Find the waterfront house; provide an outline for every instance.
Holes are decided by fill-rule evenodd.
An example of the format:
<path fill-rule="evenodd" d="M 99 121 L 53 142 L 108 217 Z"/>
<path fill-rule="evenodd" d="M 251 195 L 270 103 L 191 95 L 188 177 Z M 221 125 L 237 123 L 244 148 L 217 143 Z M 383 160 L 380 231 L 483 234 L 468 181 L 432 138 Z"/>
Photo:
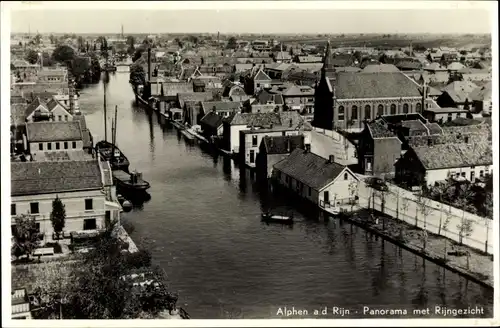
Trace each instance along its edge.
<path fill-rule="evenodd" d="M 279 136 L 302 135 L 306 137 L 307 142 L 309 142 L 310 127 L 304 121 L 297 112 L 285 112 L 283 113 L 268 113 L 246 114 L 246 118 L 249 120 L 247 125 L 250 128 L 239 131 L 239 147 L 238 152 L 240 155 L 242 163 L 251 168 L 255 168 L 260 144 L 262 140 L 265 136 Z"/>
<path fill-rule="evenodd" d="M 297 148 L 304 149 L 306 146 L 310 148 L 310 145 L 305 145 L 305 139 L 304 135 L 290 135 L 284 136 L 266 136 L 262 138 L 256 158 L 256 167 L 258 174 L 262 176 L 262 177 L 271 178 L 274 165 L 288 156 L 291 152 Z"/>
<path fill-rule="evenodd" d="M 273 179 L 280 185 L 295 193 L 299 197 L 320 206 L 321 208 L 334 207 L 354 200 L 359 180 L 353 172 L 347 167 L 340 164 L 336 163 L 333 155 L 326 159 L 315 154 L 307 150 L 299 149 L 295 149 L 289 156 L 274 165 L 273 175 Z"/>
<path fill-rule="evenodd" d="M 68 233 L 86 230 L 101 230 L 112 220 L 118 218 L 120 209 L 119 205 L 106 199 L 106 193 L 102 190 L 107 184 L 112 183 L 110 170 L 105 172 L 101 168 L 99 161 L 95 160 L 85 160 L 81 161 L 41 162 L 11 162 L 11 211 L 13 231 L 15 227 L 15 216 L 22 214 L 29 214 L 35 217 L 37 228 L 44 238 L 52 239 L 54 231 L 49 217 L 52 210 L 52 202 L 57 196 L 65 206 L 66 216 L 64 232 Z"/>
<path fill-rule="evenodd" d="M 492 151 L 491 142 L 485 141 L 479 142 L 430 144 L 410 148 L 395 164 L 395 180 L 399 183 L 406 185 L 410 187 L 423 185 L 432 186 L 437 182 L 446 180 L 452 178 L 459 180 L 466 180 L 474 182 L 476 178 L 482 178 L 484 175 L 492 173 Z"/>
<path fill-rule="evenodd" d="M 330 62 L 330 46 L 328 43 L 326 51 L 325 59 L 321 74 L 321 78 L 315 90 L 315 100 L 313 126 L 327 130 L 342 129 L 360 132 L 363 128 L 363 122 L 385 114 L 413 113 L 421 111 L 422 95 L 420 85 L 401 72 L 364 73 L 336 72 L 334 67 Z"/>
<path fill-rule="evenodd" d="M 180 93 L 177 95 L 178 103 L 178 107 L 183 110 L 182 116 L 186 122 L 192 126 L 198 124 L 200 119 L 205 115 L 202 111 L 201 102 L 213 100 L 214 96 L 213 92 L 192 92 L 190 93 Z"/>
<path fill-rule="evenodd" d="M 281 94 L 271 93 L 270 91 L 262 89 L 263 90 L 258 91 L 254 98 L 251 98 L 244 103 L 244 108 L 246 112 L 255 113 L 264 113 L 282 111 L 284 102 Z"/>
<path fill-rule="evenodd" d="M 431 122 L 437 122 L 441 124 L 445 122 L 450 122 L 458 117 L 466 117 L 469 111 L 462 109 L 453 107 L 449 108 L 433 107 L 435 108 L 428 108 L 423 111 L 423 116 Z"/>
<path fill-rule="evenodd" d="M 46 122 L 26 123 L 26 148 L 30 153 L 32 160 L 36 161 L 41 160 L 50 155 L 50 153 L 64 152 L 68 153 L 75 152 L 83 152 L 83 135 L 79 121 L 71 121 L 63 122 Z"/>
<path fill-rule="evenodd" d="M 240 131 L 247 130 L 254 128 L 254 130 L 266 128 L 267 129 L 272 129 L 280 127 L 286 127 L 285 131 L 289 129 L 291 130 L 298 129 L 303 122 L 302 118 L 298 114 L 293 112 L 281 113 L 273 113 L 240 113 L 232 114 L 228 117 L 224 118 L 223 123 L 223 148 L 226 150 L 237 154 L 240 150 Z M 263 136 L 257 141 L 256 146 L 258 148 L 260 140 Z M 290 128 L 290 120 L 292 120 L 292 125 Z"/>
<path fill-rule="evenodd" d="M 208 139 L 212 137 L 217 137 L 222 136 L 223 132 L 223 118 L 214 111 L 210 111 L 200 120 L 200 124 L 202 131 L 203 136 Z"/>

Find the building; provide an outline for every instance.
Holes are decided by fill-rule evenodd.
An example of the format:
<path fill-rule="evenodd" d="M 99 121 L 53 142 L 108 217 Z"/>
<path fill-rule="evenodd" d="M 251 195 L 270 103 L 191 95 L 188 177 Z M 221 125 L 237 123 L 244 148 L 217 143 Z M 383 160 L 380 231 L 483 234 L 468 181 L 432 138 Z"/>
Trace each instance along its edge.
<path fill-rule="evenodd" d="M 273 178 L 280 185 L 295 193 L 300 197 L 309 201 L 323 208 L 328 207 L 334 207 L 354 200 L 356 193 L 359 180 L 355 175 L 348 167 L 335 163 L 334 156 L 330 156 L 327 160 L 309 151 L 301 149 L 295 149 L 289 156 L 274 165 Z"/>
<path fill-rule="evenodd" d="M 83 161 L 39 162 L 11 162 L 11 205 L 12 225 L 16 226 L 14 217 L 21 214 L 29 214 L 35 216 L 38 230 L 46 238 L 51 239 L 54 232 L 50 219 L 50 214 L 52 210 L 52 202 L 57 197 L 65 204 L 66 216 L 64 232 L 75 232 L 85 230 L 101 230 L 113 219 L 119 216 L 120 205 L 106 199 L 105 187 L 113 186 L 110 170 L 103 171 L 98 160 L 85 160 Z"/>
<path fill-rule="evenodd" d="M 468 95 L 479 86 L 469 81 L 454 81 L 446 86 L 442 91 L 444 92 L 436 99 L 437 104 L 441 107 L 452 107 L 464 109 L 469 110 L 471 106 L 472 102 Z"/>
<path fill-rule="evenodd" d="M 72 121 L 73 117 L 64 106 L 63 106 L 55 99 L 51 99 L 47 104 L 47 108 L 52 115 L 54 121 Z"/>
<path fill-rule="evenodd" d="M 12 291 L 11 296 L 11 306 L 12 312 L 11 318 L 20 320 L 25 319 L 32 319 L 30 301 L 29 301 L 26 289 L 17 289 Z"/>
<path fill-rule="evenodd" d="M 201 119 L 200 124 L 202 131 L 203 136 L 208 139 L 212 137 L 217 137 L 222 136 L 223 132 L 223 118 L 214 111 L 210 111 Z"/>
<path fill-rule="evenodd" d="M 26 123 L 26 148 L 34 161 L 41 160 L 51 153 L 64 152 L 68 153 L 73 152 L 83 152 L 83 135 L 79 121 L 71 121 L 69 122 L 48 122 Z"/>
<path fill-rule="evenodd" d="M 271 129 L 285 128 L 285 130 L 299 129 L 304 122 L 298 113 L 291 112 L 277 113 L 272 112 L 270 113 L 239 113 L 233 114 L 223 120 L 223 148 L 226 150 L 236 154 L 240 152 L 240 131 L 250 130 L 253 126 L 254 130 L 261 129 Z M 265 136 L 263 134 L 256 144 L 256 148 L 258 148 L 261 138 Z M 290 128 L 290 120 L 292 126 Z"/>
<path fill-rule="evenodd" d="M 433 144 L 425 145 L 410 148 L 395 164 L 396 173 L 395 178 L 397 182 L 409 186 L 423 186 L 421 185 L 433 186 L 437 182 L 444 181 L 451 178 L 462 180 L 466 180 L 474 182 L 476 178 L 481 178 L 488 174 L 492 174 L 492 167 L 493 163 L 491 142 L 485 141 L 481 142 L 455 143 Z"/>
<path fill-rule="evenodd" d="M 492 111 L 492 83 L 490 82 L 483 86 L 478 87 L 472 91 L 469 95 L 470 100 L 472 101 L 472 105 L 471 112 L 478 114 L 480 113 L 486 116 L 491 115 Z"/>
<path fill-rule="evenodd" d="M 401 114 L 421 112 L 423 100 L 421 86 L 413 80 L 401 72 L 354 73 L 348 72 L 336 72 L 334 67 L 330 62 L 330 47 L 328 43 L 326 51 L 325 59 L 321 74 L 321 78 L 315 90 L 315 101 L 313 125 L 319 128 L 330 130 L 339 129 L 362 131 L 365 120 L 371 120 L 378 116 L 392 114 Z"/>
<path fill-rule="evenodd" d="M 441 124 L 445 122 L 450 122 L 455 119 L 459 117 L 466 117 L 469 111 L 462 109 L 456 108 L 450 107 L 452 108 L 438 108 L 428 108 L 424 110 L 423 115 L 425 118 L 431 122 L 437 122 Z"/>
<path fill-rule="evenodd" d="M 241 111 L 241 103 L 238 101 L 205 101 L 200 103 L 203 111 L 203 113 L 207 114 L 213 111 L 218 115 L 223 118 L 230 116 L 232 113 L 236 113 Z"/>
<path fill-rule="evenodd" d="M 314 88 L 307 86 L 300 86 L 291 84 L 293 85 L 286 85 L 276 86 L 269 90 L 270 93 L 281 94 L 286 110 L 291 110 L 299 112 L 302 115 L 313 114 L 314 106 Z"/>
<path fill-rule="evenodd" d="M 38 78 L 37 82 L 48 83 L 61 83 L 68 82 L 68 73 L 67 69 L 63 68 L 53 69 L 44 68 L 44 69 L 38 71 Z"/>
<path fill-rule="evenodd" d="M 259 151 L 256 157 L 256 166 L 258 174 L 263 177 L 271 178 L 274 165 L 288 156 L 291 152 L 297 148 L 305 149 L 305 137 L 302 135 L 292 135 L 290 136 L 265 136 L 262 140 L 259 147 Z M 306 146 L 310 148 L 310 145 Z"/>

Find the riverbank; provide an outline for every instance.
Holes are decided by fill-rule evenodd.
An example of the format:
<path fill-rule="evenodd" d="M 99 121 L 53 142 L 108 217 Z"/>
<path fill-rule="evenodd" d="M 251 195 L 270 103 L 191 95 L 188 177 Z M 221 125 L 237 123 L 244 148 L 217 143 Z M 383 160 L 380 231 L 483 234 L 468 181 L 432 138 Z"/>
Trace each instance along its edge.
<path fill-rule="evenodd" d="M 372 218 L 369 210 L 363 209 L 358 209 L 347 215 L 342 218 L 359 226 L 370 232 L 390 241 L 391 242 L 424 258 L 463 276 L 485 287 L 493 289 L 493 257 L 489 255 L 467 246 L 461 245 L 454 241 L 444 237 L 427 232 L 427 241 L 424 249 L 425 238 L 424 240 L 425 231 L 419 227 L 412 226 L 407 223 L 375 211 Z M 447 253 L 454 251 L 464 251 L 470 255 L 458 256 L 450 255 Z"/>

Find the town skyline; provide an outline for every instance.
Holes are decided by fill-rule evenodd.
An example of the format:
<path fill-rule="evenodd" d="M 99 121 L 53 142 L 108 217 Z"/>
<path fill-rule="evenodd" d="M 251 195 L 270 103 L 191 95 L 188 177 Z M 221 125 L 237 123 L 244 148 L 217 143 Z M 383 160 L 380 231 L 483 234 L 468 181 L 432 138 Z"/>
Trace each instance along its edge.
<path fill-rule="evenodd" d="M 111 11 L 106 9 L 100 10 L 78 10 L 77 16 L 74 10 L 17 10 L 11 12 L 11 33 L 53 33 L 60 32 L 80 34 L 120 34 L 122 24 L 124 28 L 124 34 L 161 33 L 205 33 L 240 34 L 356 34 L 362 33 L 377 34 L 492 34 L 490 12 L 484 9 L 431 9 L 349 10 L 345 9 L 337 10 L 225 10 L 125 10 Z M 93 20 L 100 20 L 100 24 L 87 24 Z M 189 19 L 191 23 L 186 26 L 185 19 Z M 298 20 L 308 24 L 297 24 Z M 276 17 L 280 18 L 277 25 Z"/>

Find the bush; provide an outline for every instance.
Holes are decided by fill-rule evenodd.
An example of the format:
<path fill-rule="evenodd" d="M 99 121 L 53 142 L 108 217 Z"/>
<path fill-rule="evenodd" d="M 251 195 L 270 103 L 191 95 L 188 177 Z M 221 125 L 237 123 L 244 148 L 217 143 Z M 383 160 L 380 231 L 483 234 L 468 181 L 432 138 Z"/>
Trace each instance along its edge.
<path fill-rule="evenodd" d="M 127 253 L 125 256 L 125 263 L 129 266 L 134 268 L 138 268 L 147 267 L 151 266 L 151 259 L 152 257 L 150 252 L 146 250 L 139 250 L 138 252 L 134 253 Z"/>
<path fill-rule="evenodd" d="M 50 243 L 46 243 L 44 247 L 53 247 L 54 249 L 54 253 L 57 254 L 61 254 L 62 252 L 62 247 L 59 243 L 55 243 L 49 242 Z"/>

